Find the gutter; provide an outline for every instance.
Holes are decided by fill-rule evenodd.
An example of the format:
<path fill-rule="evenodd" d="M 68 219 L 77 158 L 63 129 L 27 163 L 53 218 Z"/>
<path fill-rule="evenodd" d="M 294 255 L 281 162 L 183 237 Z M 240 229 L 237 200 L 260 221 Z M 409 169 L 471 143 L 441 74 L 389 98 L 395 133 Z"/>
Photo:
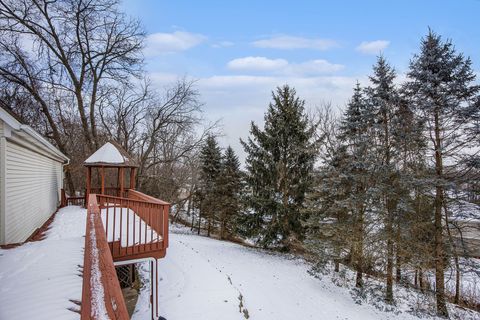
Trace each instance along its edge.
<path fill-rule="evenodd" d="M 65 155 L 61 152 L 47 140 L 41 135 L 31 128 L 30 126 L 23 124 L 1 107 L 0 108 L 0 119 L 4 121 L 8 126 L 15 130 L 24 132 L 35 140 L 41 143 L 46 149 L 64 160 L 64 165 L 68 165 L 70 163 L 70 159 Z"/>
<path fill-rule="evenodd" d="M 42 136 L 30 127 L 31 126 L 21 124 L 18 129 L 24 132 L 39 142 L 50 151 L 56 155 L 64 159 L 64 163 L 63 164 L 64 166 L 69 164 L 70 163 L 70 159 L 49 142 Z"/>

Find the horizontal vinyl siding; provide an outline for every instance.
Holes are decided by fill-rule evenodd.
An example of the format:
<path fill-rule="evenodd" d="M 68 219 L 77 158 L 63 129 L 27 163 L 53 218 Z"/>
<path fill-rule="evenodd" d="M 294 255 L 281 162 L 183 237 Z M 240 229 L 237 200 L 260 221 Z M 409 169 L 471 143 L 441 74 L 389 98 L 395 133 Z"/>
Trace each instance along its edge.
<path fill-rule="evenodd" d="M 5 235 L 4 237 L 5 225 L 4 221 L 5 219 L 4 215 L 5 207 L 5 201 L 4 186 L 3 188 L 4 182 L 4 169 L 5 147 L 6 139 L 3 137 L 4 133 L 4 124 L 2 120 L 0 120 L 0 245 L 5 244 Z"/>
<path fill-rule="evenodd" d="M 7 140 L 6 151 L 6 172 L 5 183 L 6 195 L 5 224 L 6 228 L 5 237 L 6 243 L 15 243 L 24 241 L 52 215 L 57 209 L 59 202 L 59 192 L 62 182 L 62 164 L 56 161 Z"/>

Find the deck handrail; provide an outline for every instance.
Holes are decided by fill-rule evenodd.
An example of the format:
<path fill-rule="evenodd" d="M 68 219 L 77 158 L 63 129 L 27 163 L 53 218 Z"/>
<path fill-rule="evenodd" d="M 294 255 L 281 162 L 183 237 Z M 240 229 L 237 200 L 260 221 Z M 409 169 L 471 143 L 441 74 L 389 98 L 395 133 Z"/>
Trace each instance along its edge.
<path fill-rule="evenodd" d="M 107 195 L 97 195 L 97 198 L 105 228 L 105 230 L 114 261 L 120 261 L 150 257 L 157 258 L 162 258 L 165 254 L 168 243 L 168 218 L 170 205 L 163 201 L 156 199 L 135 191 L 129 190 L 128 192 L 129 198 L 124 198 Z"/>
<path fill-rule="evenodd" d="M 83 273 L 82 302 L 81 307 L 81 320 L 94 319 L 129 319 L 127 310 L 115 269 L 112 256 L 107 241 L 101 217 L 96 194 L 90 194 L 88 199 L 86 232 L 85 239 L 85 247 Z"/>
<path fill-rule="evenodd" d="M 128 189 L 123 189 L 123 192 L 121 192 L 121 189 L 117 187 L 104 187 L 103 194 L 102 192 L 102 188 L 100 187 L 92 187 L 94 188 L 90 188 L 90 193 L 101 194 L 113 196 L 127 197 L 128 191 Z M 85 195 L 87 192 L 88 191 L 85 191 Z"/>
<path fill-rule="evenodd" d="M 160 204 L 165 205 L 170 205 L 170 203 L 164 201 L 151 196 L 145 194 L 136 190 L 130 189 L 128 191 L 128 198 L 131 199 L 137 199 Z"/>
<path fill-rule="evenodd" d="M 150 202 L 152 202 L 165 206 L 164 208 L 167 208 L 166 212 L 164 212 L 163 219 L 163 233 L 162 231 L 164 248 L 168 248 L 169 238 L 169 234 L 168 230 L 169 224 L 169 211 L 171 204 L 162 200 L 153 197 L 132 189 L 128 189 L 128 195 L 129 199 L 138 199 Z"/>

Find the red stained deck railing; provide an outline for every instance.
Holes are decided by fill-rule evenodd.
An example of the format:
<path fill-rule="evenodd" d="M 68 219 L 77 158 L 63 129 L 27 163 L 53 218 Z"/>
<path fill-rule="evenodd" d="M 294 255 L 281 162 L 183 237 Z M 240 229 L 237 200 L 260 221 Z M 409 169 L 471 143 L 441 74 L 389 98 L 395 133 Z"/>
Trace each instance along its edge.
<path fill-rule="evenodd" d="M 105 194 L 90 194 L 87 204 L 87 223 L 85 245 L 81 316 L 82 320 L 103 318 L 118 319 L 129 319 L 114 266 L 114 262 L 147 258 L 161 258 L 165 256 L 168 245 L 168 219 L 170 204 L 137 191 L 129 189 L 123 193 L 124 198 Z M 104 188 L 105 193 L 118 194 L 118 188 Z M 61 200 L 69 204 L 77 204 L 72 201 L 81 201 L 79 196 L 69 202 L 67 197 Z"/>
<path fill-rule="evenodd" d="M 86 201 L 85 196 L 78 196 L 72 197 L 67 195 L 64 189 L 61 189 L 61 207 L 70 206 L 80 206 L 85 207 Z"/>
<path fill-rule="evenodd" d="M 127 197 L 129 189 L 124 189 L 123 192 L 119 189 L 121 188 L 113 187 L 104 187 L 103 194 L 101 188 L 92 188 L 90 189 L 90 193 L 94 193 L 98 195 L 99 194 L 112 196 L 128 198 Z"/>
<path fill-rule="evenodd" d="M 113 257 L 115 261 L 120 261 L 152 257 L 157 259 L 165 256 L 166 249 L 168 245 L 168 222 L 169 204 L 160 200 L 153 198 L 136 191 L 129 190 L 128 194 L 129 198 L 125 198 L 103 195 L 97 195 L 106 234 Z"/>
<path fill-rule="evenodd" d="M 68 197 L 66 198 L 67 206 L 80 206 L 84 207 L 85 205 L 85 197 L 83 196 L 79 196 L 77 197 Z"/>
<path fill-rule="evenodd" d="M 89 198 L 87 212 L 87 225 L 86 229 L 83 277 L 81 316 L 81 320 L 92 319 L 129 319 L 127 310 L 116 273 L 111 253 L 107 241 L 100 214 L 100 211 L 95 194 L 91 194 Z"/>

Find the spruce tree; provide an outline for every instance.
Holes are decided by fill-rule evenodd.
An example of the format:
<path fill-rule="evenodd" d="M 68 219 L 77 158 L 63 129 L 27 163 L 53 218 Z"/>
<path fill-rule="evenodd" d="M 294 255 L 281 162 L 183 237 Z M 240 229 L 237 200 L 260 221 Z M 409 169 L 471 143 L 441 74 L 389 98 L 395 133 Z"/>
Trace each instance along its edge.
<path fill-rule="evenodd" d="M 395 223 L 395 258 L 396 282 L 403 281 L 401 272 L 402 264 L 408 261 L 413 264 L 416 269 L 428 265 L 427 261 L 431 261 L 431 240 L 424 241 L 424 236 L 429 234 L 433 235 L 429 222 L 433 220 L 431 213 L 428 209 L 428 197 L 430 188 L 423 176 L 427 173 L 426 140 L 423 134 L 424 130 L 424 125 L 413 112 L 413 107 L 407 96 L 400 90 L 398 106 L 394 120 L 392 135 L 396 151 L 395 159 L 398 175 L 395 185 L 397 204 Z"/>
<path fill-rule="evenodd" d="M 302 223 L 304 219 L 304 205 L 305 195 L 312 185 L 312 173 L 316 151 L 314 139 L 314 128 L 305 114 L 304 101 L 297 97 L 295 90 L 287 85 L 277 88 L 272 94 L 273 102 L 269 104 L 268 110 L 265 115 L 264 131 L 260 129 L 256 124 L 252 123 L 249 137 L 247 141 L 241 141 L 247 154 L 246 162 L 248 191 L 248 197 L 247 201 L 250 211 L 246 219 L 249 235 L 256 237 L 258 242 L 264 246 L 273 245 L 279 245 L 286 249 L 291 248 L 294 243 L 303 238 L 304 234 Z"/>
<path fill-rule="evenodd" d="M 435 167 L 431 178 L 434 182 L 435 188 L 434 211 L 435 257 L 437 314 L 446 317 L 448 313 L 445 301 L 444 266 L 446 255 L 444 248 L 442 217 L 442 209 L 445 204 L 445 190 L 447 178 L 445 170 L 445 164 L 447 160 L 453 161 L 469 143 L 465 138 L 465 129 L 470 127 L 473 117 L 471 113 L 472 107 L 478 97 L 479 87 L 473 84 L 475 78 L 470 59 L 458 54 L 450 41 L 443 41 L 441 37 L 430 30 L 428 35 L 422 39 L 420 53 L 412 59 L 408 75 L 409 79 L 407 86 L 417 114 L 426 124 L 426 135 L 430 138 L 429 145 Z"/>
<path fill-rule="evenodd" d="M 374 127 L 374 139 L 372 139 L 372 147 L 371 151 L 375 154 L 375 165 L 376 197 L 379 204 L 379 212 L 384 223 L 383 238 L 386 243 L 386 300 L 389 304 L 393 302 L 393 267 L 394 245 L 394 223 L 395 219 L 397 202 L 396 187 L 398 175 L 396 171 L 396 167 L 394 163 L 396 154 L 395 141 L 392 136 L 395 130 L 394 126 L 398 123 L 394 120 L 397 113 L 399 101 L 398 93 L 393 82 L 396 76 L 394 69 L 389 65 L 383 56 L 379 56 L 376 63 L 373 68 L 374 73 L 370 78 L 372 86 L 367 89 L 367 93 Z"/>
<path fill-rule="evenodd" d="M 344 174 L 350 160 L 345 147 L 336 141 L 331 152 L 323 160 L 323 164 L 315 175 L 315 187 L 311 194 L 308 195 L 309 206 L 311 210 L 307 223 L 307 238 L 305 242 L 310 254 L 315 258 L 315 263 L 312 269 L 316 272 L 323 272 L 329 261 L 334 261 L 335 272 L 339 272 L 339 266 L 341 262 L 345 263 L 350 253 L 351 244 L 355 241 L 354 233 L 352 233 L 353 223 L 351 211 L 351 207 L 349 202 L 352 185 L 348 175 Z"/>
<path fill-rule="evenodd" d="M 232 148 L 228 146 L 224 154 L 221 172 L 218 183 L 220 198 L 218 199 L 220 208 L 219 209 L 220 237 L 222 240 L 232 235 L 235 230 L 237 220 L 240 214 L 241 206 L 242 175 L 240 169 L 240 163 L 237 156 Z"/>
<path fill-rule="evenodd" d="M 365 224 L 365 218 L 371 196 L 370 189 L 372 188 L 371 181 L 371 173 L 374 163 L 374 159 L 371 152 L 373 120 L 372 111 L 364 96 L 363 91 L 359 84 L 357 83 L 352 97 L 348 105 L 340 125 L 340 132 L 339 137 L 345 150 L 346 161 L 342 161 L 343 166 L 337 169 L 341 174 L 344 186 L 348 191 L 348 195 L 344 200 L 347 209 L 350 213 L 350 219 L 351 240 L 350 261 L 356 271 L 356 287 L 363 287 L 363 274 L 365 265 L 364 256 Z"/>
<path fill-rule="evenodd" d="M 208 136 L 201 152 L 200 156 L 201 162 L 201 170 L 198 194 L 197 197 L 200 201 L 199 231 L 202 217 L 206 220 L 207 226 L 207 235 L 209 236 L 215 227 L 217 219 L 217 215 L 219 207 L 219 200 L 220 193 L 218 180 L 221 174 L 222 164 L 222 157 L 221 150 L 214 136 Z"/>

